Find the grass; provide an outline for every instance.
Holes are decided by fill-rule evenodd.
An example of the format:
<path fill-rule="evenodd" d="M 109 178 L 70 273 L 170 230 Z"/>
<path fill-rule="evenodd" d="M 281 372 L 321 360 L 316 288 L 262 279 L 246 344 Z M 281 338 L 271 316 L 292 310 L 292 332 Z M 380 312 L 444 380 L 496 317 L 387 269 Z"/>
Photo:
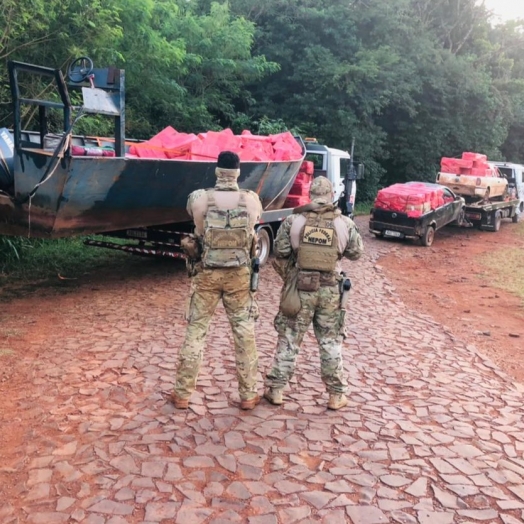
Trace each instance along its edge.
<path fill-rule="evenodd" d="M 489 271 L 495 285 L 518 296 L 524 301 L 524 251 L 522 247 L 508 247 L 493 252 L 483 256 L 480 261 Z M 524 221 L 516 227 L 516 234 L 520 237 L 524 237 Z"/>
<path fill-rule="evenodd" d="M 119 252 L 85 246 L 82 238 L 45 240 L 39 239 L 28 239 L 20 237 L 12 238 L 0 237 L 0 276 L 4 277 L 4 283 L 16 280 L 23 280 L 27 281 L 36 280 L 59 276 L 65 278 L 74 277 L 80 274 L 84 274 L 87 270 L 100 266 L 125 255 Z"/>
<path fill-rule="evenodd" d="M 369 215 L 370 211 L 373 206 L 373 202 L 358 202 L 355 204 L 354 211 L 354 215 L 357 216 Z"/>

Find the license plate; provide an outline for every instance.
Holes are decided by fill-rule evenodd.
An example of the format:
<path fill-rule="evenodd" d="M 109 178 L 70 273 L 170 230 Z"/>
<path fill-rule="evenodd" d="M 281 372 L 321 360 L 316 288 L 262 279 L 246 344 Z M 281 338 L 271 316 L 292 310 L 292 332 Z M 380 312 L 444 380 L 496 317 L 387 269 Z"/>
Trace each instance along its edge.
<path fill-rule="evenodd" d="M 402 237 L 402 233 L 397 231 L 385 230 L 384 233 L 385 236 L 394 237 L 398 237 L 396 238 Z"/>
<path fill-rule="evenodd" d="M 142 239 L 147 239 L 147 231 L 133 230 L 127 230 L 126 233 L 128 237 Z"/>

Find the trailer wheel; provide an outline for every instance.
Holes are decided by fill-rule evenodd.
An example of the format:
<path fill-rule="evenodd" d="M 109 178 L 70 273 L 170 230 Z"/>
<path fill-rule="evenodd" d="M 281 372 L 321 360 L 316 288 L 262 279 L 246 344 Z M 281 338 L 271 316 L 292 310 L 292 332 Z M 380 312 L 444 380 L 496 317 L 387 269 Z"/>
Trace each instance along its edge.
<path fill-rule="evenodd" d="M 520 218 L 520 213 L 515 212 L 515 213 L 512 218 L 512 222 L 514 223 L 518 223 Z"/>
<path fill-rule="evenodd" d="M 266 264 L 270 255 L 271 251 L 272 243 L 272 237 L 266 228 L 262 228 L 257 231 L 258 242 L 257 240 L 257 255 L 260 261 L 260 265 L 262 266 Z"/>
<path fill-rule="evenodd" d="M 496 211 L 494 217 L 494 231 L 497 232 L 500 230 L 502 220 L 502 216 L 500 212 L 498 211 Z"/>
<path fill-rule="evenodd" d="M 423 235 L 420 240 L 421 240 L 421 244 L 426 247 L 430 247 L 433 244 L 435 232 L 435 228 L 432 226 L 427 226 L 427 227 Z"/>

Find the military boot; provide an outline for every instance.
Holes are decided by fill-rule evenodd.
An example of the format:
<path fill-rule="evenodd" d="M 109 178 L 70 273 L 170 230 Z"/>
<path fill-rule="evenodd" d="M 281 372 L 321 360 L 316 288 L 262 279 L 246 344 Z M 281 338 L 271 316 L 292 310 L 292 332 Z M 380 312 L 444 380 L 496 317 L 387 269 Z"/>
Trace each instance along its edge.
<path fill-rule="evenodd" d="M 256 396 L 250 399 L 246 400 L 241 400 L 240 407 L 243 410 L 251 410 L 255 408 L 259 403 L 261 399 L 259 395 L 257 394 Z"/>
<path fill-rule="evenodd" d="M 272 388 L 267 388 L 264 394 L 264 398 L 274 405 L 282 405 L 283 403 L 283 391 L 282 389 Z"/>
<path fill-rule="evenodd" d="M 328 405 L 328 409 L 335 410 L 336 410 L 340 409 L 344 407 L 348 404 L 348 400 L 346 396 L 344 394 L 338 393 L 330 393 L 329 396 Z"/>
<path fill-rule="evenodd" d="M 178 396 L 175 392 L 172 392 L 170 396 L 170 400 L 174 405 L 176 409 L 188 409 L 189 405 L 189 397 L 187 398 L 182 398 Z"/>

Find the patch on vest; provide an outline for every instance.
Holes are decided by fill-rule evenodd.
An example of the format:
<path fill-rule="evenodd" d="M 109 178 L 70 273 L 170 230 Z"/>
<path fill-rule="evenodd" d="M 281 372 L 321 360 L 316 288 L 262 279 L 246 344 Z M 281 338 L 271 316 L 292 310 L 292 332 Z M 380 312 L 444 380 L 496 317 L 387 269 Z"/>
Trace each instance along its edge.
<path fill-rule="evenodd" d="M 241 249 L 245 248 L 247 235 L 245 230 L 241 229 L 208 229 L 208 241 L 210 249 Z"/>
<path fill-rule="evenodd" d="M 302 238 L 302 242 L 308 244 L 312 245 L 327 246 L 331 247 L 333 244 L 334 234 L 334 230 L 329 228 L 310 226 L 305 226 Z"/>

